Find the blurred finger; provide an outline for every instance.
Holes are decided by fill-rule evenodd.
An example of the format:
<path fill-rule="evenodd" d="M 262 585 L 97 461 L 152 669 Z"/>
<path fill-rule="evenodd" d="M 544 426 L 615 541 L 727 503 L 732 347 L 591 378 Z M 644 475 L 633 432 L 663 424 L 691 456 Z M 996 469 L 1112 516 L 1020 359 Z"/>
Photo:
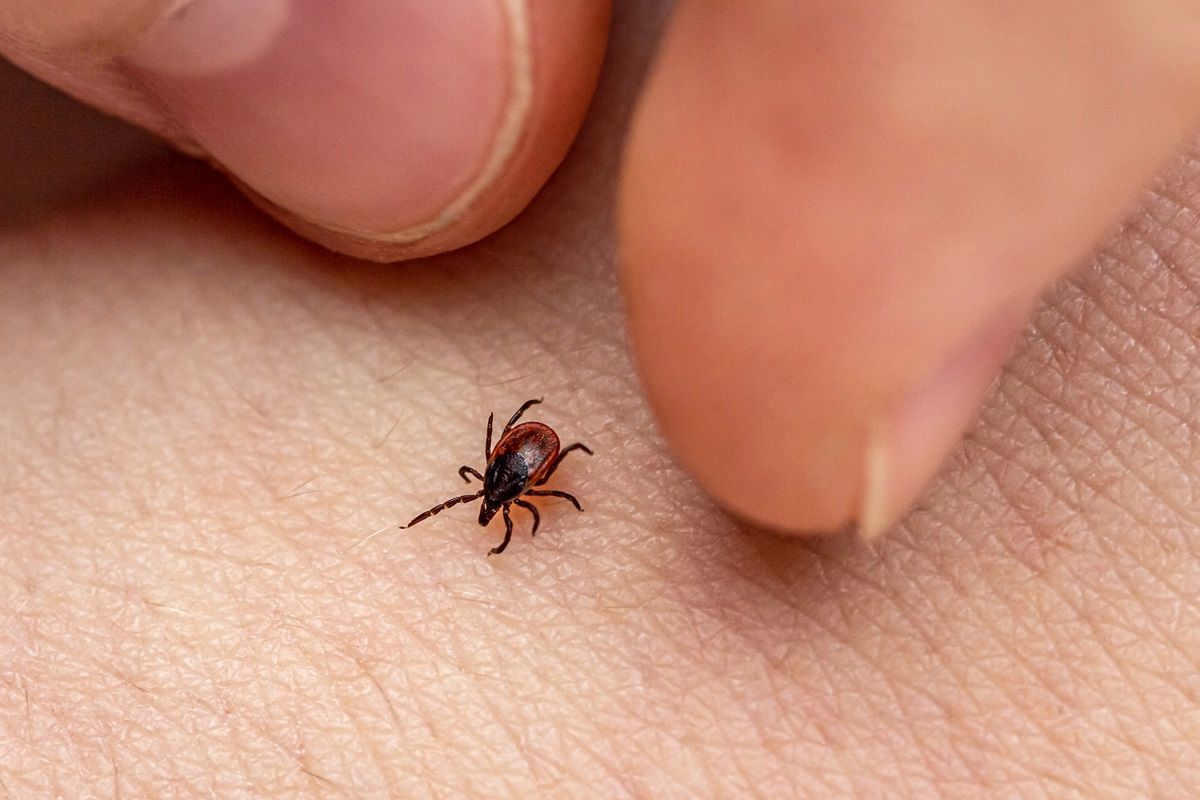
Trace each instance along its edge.
<path fill-rule="evenodd" d="M 853 521 L 872 535 L 896 520 L 957 443 L 1040 291 L 1087 252 L 1191 129 L 1200 112 L 1200 14 L 1176 3 L 1064 0 L 1009 3 L 839 0 L 724 4 L 682 1 L 636 118 L 625 167 L 620 210 L 624 273 L 634 344 L 648 392 L 681 459 L 719 500 L 743 516 L 785 530 L 834 529 Z"/>
<path fill-rule="evenodd" d="M 433 4 L 417 0 L 363 0 L 335 5 L 314 0 L 209 0 L 155 5 L 151 15 L 145 2 L 109 3 L 117 7 L 109 16 L 42 13 L 40 23 L 6 31 L 2 41 L 14 60 L 70 91 L 166 135 L 185 149 L 202 154 L 229 173 L 263 207 L 304 234 L 339 249 L 386 261 L 459 247 L 498 228 L 523 208 L 564 156 L 589 101 L 603 53 L 609 9 L 608 0 L 455 0 Z"/>

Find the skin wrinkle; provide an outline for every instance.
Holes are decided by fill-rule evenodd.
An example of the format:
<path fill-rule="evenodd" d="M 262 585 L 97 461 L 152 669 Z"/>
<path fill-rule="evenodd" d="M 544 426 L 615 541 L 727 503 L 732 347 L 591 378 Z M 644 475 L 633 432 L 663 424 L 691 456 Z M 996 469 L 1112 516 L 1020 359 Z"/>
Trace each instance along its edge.
<path fill-rule="evenodd" d="M 1088 616 L 1081 613 L 1078 617 L 1080 621 L 1086 622 L 1094 635 L 1094 639 L 1100 644 L 1100 649 L 1117 674 L 1121 675 L 1126 680 L 1131 680 L 1132 676 L 1125 668 L 1117 652 L 1110 646 L 1105 643 L 1105 638 L 1109 633 L 1109 627 L 1092 621 Z M 1130 733 L 1118 719 L 1119 734 L 1118 738 L 1136 752 L 1140 750 L 1143 756 L 1152 756 L 1153 752 L 1140 747 L 1135 736 Z M 1065 702 L 1071 698 L 1060 698 Z M 1034 671 L 1031 663 L 1030 670 Z"/>
<path fill-rule="evenodd" d="M 1110 655 L 1116 669 L 1132 679 L 1135 672 L 1141 672 L 1148 678 L 1159 678 L 1162 667 L 1157 670 L 1147 667 L 1143 667 L 1135 660 L 1131 662 L 1128 669 L 1123 667 L 1124 660 L 1120 660 L 1120 653 L 1113 651 Z M 1141 746 L 1134 736 L 1127 733 L 1126 744 L 1136 751 L 1140 751 L 1143 758 L 1151 763 L 1147 765 L 1147 770 L 1155 772 L 1162 770 L 1163 764 L 1153 763 L 1155 755 L 1163 750 L 1159 747 Z M 1133 620 L 1129 620 L 1126 629 L 1131 638 L 1135 638 L 1136 630 Z M 1163 628 L 1153 620 L 1153 615 L 1147 615 L 1150 619 L 1153 630 L 1160 634 L 1164 633 Z M 1152 734 L 1162 742 L 1162 736 L 1157 728 L 1152 730 Z M 1123 581 L 1127 588 L 1133 589 L 1133 584 L 1127 581 Z M 1119 615 L 1121 610 L 1114 606 L 1114 612 Z M 1123 578 L 1122 572 L 1117 572 L 1117 578 Z M 1170 686 L 1170 681 L 1165 681 L 1166 686 Z"/>
<path fill-rule="evenodd" d="M 191 732 L 177 720 L 178 711 L 172 713 L 162 710 L 160 706 L 155 705 L 153 707 L 163 721 L 170 725 L 178 732 L 185 734 Z M 137 699 L 137 703 L 151 702 L 149 697 Z M 122 708 L 128 709 L 131 707 L 126 703 L 121 703 Z M 152 738 L 148 735 L 144 735 L 145 740 L 152 741 Z M 149 730 L 142 732 L 149 735 Z M 127 709 L 125 713 L 130 713 Z"/>
<path fill-rule="evenodd" d="M 491 712 L 492 717 L 497 719 L 499 726 L 506 727 L 506 723 L 490 699 L 490 688 L 487 684 L 490 679 L 487 674 L 467 669 L 463 674 L 470 677 L 470 684 L 474 689 L 473 699 L 484 708 Z M 462 670 L 461 662 L 457 660 L 454 650 L 461 649 L 456 646 L 448 652 L 444 652 L 433 643 L 433 639 L 422 637 L 421 641 L 425 648 L 437 654 L 446 672 L 453 673 Z M 513 729 L 509 728 L 504 731 L 506 740 L 512 741 Z M 486 744 L 486 738 L 474 745 L 477 747 Z M 417 636 L 415 632 L 409 632 Z"/>
<path fill-rule="evenodd" d="M 812 615 L 810 619 L 823 627 L 830 639 L 839 640 L 861 659 L 865 667 L 869 668 L 872 675 L 886 674 L 887 658 L 868 651 L 859 643 L 862 637 L 850 637 L 850 629 L 857 623 L 852 620 L 871 620 L 870 603 L 859 596 L 856 602 L 864 605 L 858 614 L 847 614 L 846 604 L 839 604 L 840 614 L 840 627 L 823 623 Z M 843 567 L 837 571 L 859 584 L 868 585 L 873 595 L 884 596 L 881 585 L 865 582 L 863 576 Z M 919 614 L 905 608 L 905 626 L 910 633 L 914 627 L 919 628 Z M 893 698 L 899 702 L 898 686 L 883 680 Z M 831 567 L 839 567 L 831 560 L 824 560 L 822 566 L 827 570 Z M 803 602 L 794 604 L 794 609 L 803 614 L 805 607 Z M 936 698 L 927 692 L 924 697 L 936 705 Z M 833 590 L 834 584 L 828 583 L 827 577 L 827 585 Z"/>
<path fill-rule="evenodd" d="M 1139 376 L 1138 381 L 1126 381 L 1125 384 L 1131 385 L 1128 397 L 1132 399 L 1140 400 L 1159 409 L 1170 416 L 1177 422 L 1185 427 L 1191 427 L 1184 414 L 1175 411 L 1138 388 L 1144 380 L 1152 376 Z M 1125 333 L 1130 333 L 1122 322 L 1117 319 L 1115 314 L 1102 306 L 1099 311 L 1105 319 L 1110 321 Z M 1120 287 L 1126 292 L 1128 301 L 1136 301 L 1136 292 L 1123 285 Z M 1160 316 L 1158 318 L 1169 324 L 1177 330 L 1184 330 L 1176 323 L 1170 322 Z M 1165 368 L 1160 367 L 1162 373 L 1161 377 L 1166 378 L 1168 374 Z M 1159 358 L 1155 353 L 1147 353 L 1152 358 Z M 1143 428 L 1149 434 L 1149 428 Z"/>
<path fill-rule="evenodd" d="M 1084 470 L 1076 480 L 1089 486 L 1095 495 L 1109 499 L 1114 505 L 1119 506 L 1115 498 L 1106 492 L 1104 487 L 1089 478 L 1089 471 Z M 1023 388 L 1039 396 L 1048 403 L 1057 405 L 1060 401 L 1050 397 L 1041 391 L 1033 384 L 1018 376 L 1013 376 L 1012 380 L 1019 384 Z M 1069 498 L 1058 490 L 1052 483 L 1038 478 L 1034 472 L 1028 472 L 1030 479 L 1039 481 L 1039 485 L 1052 492 L 1059 493 L 1060 499 L 1070 502 L 1073 498 Z M 1028 524 L 1032 527 L 1040 527 L 1036 521 L 1021 509 L 1018 504 L 1013 507 L 1024 515 Z M 1041 440 L 1051 445 L 1055 438 L 1048 431 L 1039 431 Z M 1006 456 L 1007 454 L 981 440 L 977 439 L 977 443 L 992 450 L 997 456 Z M 1121 409 L 1103 400 L 1099 400 L 1115 412 L 1120 413 Z M 1144 524 L 1150 523 L 1147 519 L 1139 519 L 1135 517 L 1133 521 Z M 1112 450 L 1106 449 L 1104 455 L 1112 455 Z"/>
<path fill-rule="evenodd" d="M 324 638 L 320 633 L 291 615 L 286 615 L 284 620 L 291 629 L 309 634 L 313 641 L 324 645 L 325 649 L 320 653 L 305 649 L 300 642 L 300 650 L 308 655 L 310 663 L 316 664 L 325 675 L 328 685 L 338 687 L 332 692 L 344 717 L 349 723 L 358 740 L 364 742 L 367 753 L 378 766 L 384 777 L 383 784 L 385 788 L 391 783 L 386 775 L 386 762 L 375 743 L 388 739 L 386 733 L 382 736 L 367 735 L 368 714 L 354 713 L 346 698 L 346 691 L 351 688 L 345 679 L 339 680 L 334 671 L 330 669 L 329 655 L 340 656 L 342 660 L 356 665 L 362 672 L 362 663 L 354 658 L 341 646 Z M 301 754 L 302 769 L 308 774 L 336 786 L 335 782 L 315 773 L 307 755 Z M 368 675 L 368 680 L 375 681 Z"/>
<path fill-rule="evenodd" d="M 1119 448 L 1113 448 L 1110 452 L 1116 457 L 1129 473 L 1138 478 L 1147 490 L 1153 490 L 1155 486 L 1154 482 L 1142 473 L 1135 464 L 1122 455 Z M 1165 442 L 1154 433 L 1151 428 L 1145 425 L 1135 428 L 1135 432 L 1139 431 L 1143 432 L 1158 444 L 1164 446 L 1159 449 L 1168 452 L 1163 452 L 1163 457 L 1174 458 L 1165 445 Z M 1180 517 L 1188 518 L 1188 512 L 1170 499 L 1169 495 L 1162 497 Z M 1180 461 L 1176 459 L 1176 463 L 1181 472 L 1185 465 Z M 1126 410 L 1114 407 L 1113 411 L 1119 413 Z"/>
<path fill-rule="evenodd" d="M 1005 489 L 1003 477 L 989 469 L 988 473 L 992 476 L 992 483 L 1002 495 L 1006 495 L 1012 504 L 1011 510 L 1020 517 L 1029 530 L 1041 532 L 1045 527 L 1044 522 L 1023 506 L 1012 493 Z M 1053 483 L 1051 479 L 1038 476 L 1035 470 L 1022 469 L 1023 473 L 1026 477 L 1026 483 L 1033 482 L 1036 488 L 1041 488 L 1069 507 L 1078 504 L 1079 498 L 1068 497 L 1067 493 Z M 1089 486 L 1093 491 L 1092 500 L 1097 496 L 1113 500 L 1099 484 L 1093 482 L 1086 477 L 1079 477 L 1075 481 Z M 1008 454 L 991 443 L 979 438 L 974 443 L 998 457 L 1008 458 Z M 1042 441 L 1047 441 L 1043 435 Z"/>
<path fill-rule="evenodd" d="M 1145 225 L 1135 223 L 1125 228 L 1124 235 L 1130 238 L 1132 244 L 1144 247 L 1150 254 L 1153 268 L 1168 269 L 1166 282 L 1180 284 L 1183 291 L 1164 290 L 1164 295 L 1170 292 L 1175 302 L 1188 302 L 1183 298 L 1200 299 L 1200 287 L 1185 274 L 1181 275 L 1170 271 L 1168 266 L 1172 260 L 1180 257 L 1176 252 L 1192 242 L 1188 242 L 1186 232 L 1179 232 L 1178 241 L 1172 245 L 1170 251 L 1161 249 L 1154 241 L 1153 237 L 1143 229 Z M 1190 330 L 1167 315 L 1159 312 L 1153 312 L 1155 319 L 1160 320 L 1179 336 L 1180 342 L 1189 349 L 1178 361 L 1189 364 L 1193 362 L 1197 349 L 1194 341 L 1189 340 Z M 1156 344 L 1166 348 L 1167 352 L 1163 354 L 1162 359 L 1174 354 L 1170 350 L 1174 346 L 1169 336 L 1160 342 L 1152 340 L 1146 344 L 1153 348 Z M 1179 376 L 1164 364 L 1163 369 L 1167 376 L 1174 378 Z M 1136 298 L 1137 290 L 1130 290 L 1130 294 Z M 1166 405 L 1163 410 L 1171 410 Z M 1188 423 L 1185 418 L 1180 422 Z"/>
<path fill-rule="evenodd" d="M 1148 620 L 1159 640 L 1168 648 L 1174 649 L 1179 656 L 1186 658 L 1187 654 L 1173 639 L 1178 638 L 1179 633 L 1175 631 L 1169 631 L 1157 622 L 1153 614 L 1139 615 L 1138 620 Z M 1118 569 L 1113 572 L 1123 583 L 1123 588 L 1132 596 L 1138 596 L 1141 592 L 1140 588 L 1142 584 L 1129 578 L 1124 569 Z M 1168 584 L 1155 577 L 1153 573 L 1146 569 L 1146 576 L 1151 587 L 1157 583 L 1170 588 Z M 1130 634 L 1136 634 L 1136 626 L 1131 622 L 1127 629 Z M 1186 597 L 1181 593 L 1176 592 L 1176 599 L 1184 601 Z M 1132 665 L 1132 669 L 1139 669 L 1137 662 Z M 1113 610 L 1119 613 L 1119 609 L 1114 606 Z"/>
<path fill-rule="evenodd" d="M 994 631 L 991 631 L 993 640 L 1003 646 L 1005 640 L 1005 636 Z M 1025 661 L 1020 655 L 1020 650 L 1007 647 L 1005 649 L 1022 661 Z M 1024 662 L 1026 667 L 1032 675 L 1037 675 L 1030 662 Z M 1003 681 L 993 679 L 993 683 L 999 688 L 1003 689 Z M 983 617 L 978 621 L 986 621 Z M 1019 757 L 1014 755 L 1014 761 Z M 1048 685 L 1043 681 L 1043 686 Z"/>
<path fill-rule="evenodd" d="M 883 671 L 879 669 L 879 663 L 860 648 L 845 640 L 845 635 L 838 634 L 832 638 L 842 641 L 846 649 L 855 653 L 869 670 L 870 676 L 883 678 L 882 684 L 888 687 L 888 693 L 892 699 L 899 699 L 900 692 L 895 684 L 891 682 Z M 836 676 L 831 676 L 831 685 L 836 685 Z M 826 630 L 831 633 L 831 628 Z M 880 685 L 878 680 L 875 685 Z M 787 708 L 781 709 L 786 712 Z"/>
<path fill-rule="evenodd" d="M 1001 644 L 1026 671 L 1039 685 L 1052 694 L 1065 705 L 1069 702 L 1069 697 L 1055 691 L 1049 679 L 1039 674 L 1036 662 L 1025 656 L 1021 655 L 1019 650 L 1004 644 L 1002 636 L 995 636 L 996 644 Z M 1122 672 L 1122 665 L 1103 642 L 1104 630 L 1090 620 L 1086 614 L 1078 613 L 1074 620 L 1084 622 L 1094 635 L 1102 650 L 1118 673 Z M 1055 738 L 1051 729 L 1042 722 L 1031 717 L 1031 720 L 1048 739 Z M 1003 680 L 994 675 L 994 685 L 1002 691 L 1008 691 L 1004 687 Z M 1079 761 L 1072 753 L 1067 753 L 1068 760 Z M 1020 758 L 1020 753 L 1013 753 L 1014 762 Z M 1123 736 L 1123 740 L 1129 745 L 1133 741 Z M 1057 593 L 1065 601 L 1069 600 L 1061 593 Z M 1018 697 L 1011 698 L 1016 706 Z M 1082 764 L 1078 764 L 1078 768 L 1082 769 Z"/>
<path fill-rule="evenodd" d="M 860 645 L 847 641 L 844 634 L 838 634 L 832 638 L 842 641 L 845 646 L 856 653 L 873 675 L 881 677 L 880 685 L 886 686 L 892 699 L 902 706 L 901 699 L 905 688 L 890 681 L 885 665 L 887 661 L 878 656 L 869 654 Z M 939 706 L 937 697 L 917 687 L 917 693 L 933 706 Z"/>
<path fill-rule="evenodd" d="M 282 696 L 289 697 L 311 696 L 299 682 L 293 684 L 288 681 L 294 668 L 291 661 L 281 661 L 271 676 L 271 681 L 258 684 L 263 694 L 258 701 L 261 705 L 251 717 L 259 717 L 248 726 L 260 739 L 278 752 L 282 762 L 277 770 L 303 785 L 309 778 L 299 778 L 297 772 L 312 777 L 312 771 L 306 754 L 304 730 L 299 723 L 304 719 L 302 713 L 295 713 L 295 719 L 278 723 L 274 726 L 269 722 L 271 718 L 265 712 L 270 706 L 270 687 L 272 683 L 283 689 Z M 309 726 L 314 735 L 319 734 L 332 739 L 336 737 L 337 727 L 327 715 L 326 698 L 322 697 L 322 704 L 315 709 Z M 276 661 L 293 656 L 292 651 L 278 647 Z M 294 705 L 288 702 L 285 707 Z"/>

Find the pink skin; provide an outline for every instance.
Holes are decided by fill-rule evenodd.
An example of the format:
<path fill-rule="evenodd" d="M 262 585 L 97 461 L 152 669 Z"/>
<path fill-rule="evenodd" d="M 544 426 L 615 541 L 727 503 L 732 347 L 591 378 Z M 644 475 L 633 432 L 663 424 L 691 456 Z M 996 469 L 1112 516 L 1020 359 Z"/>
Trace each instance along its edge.
<path fill-rule="evenodd" d="M 0 409 L 0 786 L 14 797 L 71 796 L 699 796 L 1190 796 L 1198 781 L 1200 714 L 1193 683 L 1200 658 L 1196 524 L 1200 302 L 1193 220 L 1200 216 L 1200 159 L 1191 147 L 1086 267 L 1043 300 L 962 445 L 894 534 L 877 541 L 773 538 L 718 511 L 665 449 L 633 374 L 613 272 L 610 213 L 621 142 L 663 11 L 637 2 L 618 19 L 607 77 L 574 154 L 526 214 L 485 244 L 389 270 L 309 247 L 253 213 L 225 182 L 118 129 L 4 75 L 0 156 Z M 462 507 L 408 532 L 393 526 L 460 484 L 454 467 L 479 458 L 479 413 L 543 393 L 556 402 L 548 421 L 596 446 L 597 458 L 565 463 L 555 484 L 588 498 L 588 515 L 548 502 L 537 541 L 519 527 L 503 560 L 481 556 L 493 540 Z M 973 361 L 928 354 L 918 378 L 958 386 L 980 382 Z M 1115 174 L 1111 162 L 1077 163 L 1081 174 Z M 1132 118 L 1154 135 L 1164 116 Z M 971 337 L 947 337 L 946 351 L 970 347 Z M 849 231 L 859 240 L 878 230 L 865 222 Z M 1163 87 L 1142 78 L 1148 104 Z M 976 353 L 996 355 L 985 335 Z"/>

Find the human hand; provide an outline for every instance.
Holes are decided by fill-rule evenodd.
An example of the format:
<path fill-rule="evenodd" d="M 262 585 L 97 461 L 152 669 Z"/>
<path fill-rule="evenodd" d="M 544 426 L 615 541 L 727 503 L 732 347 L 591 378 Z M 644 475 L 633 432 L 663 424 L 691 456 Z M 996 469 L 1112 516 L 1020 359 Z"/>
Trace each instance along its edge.
<path fill-rule="evenodd" d="M 481 245 L 389 272 L 326 256 L 263 225 L 198 170 L 171 164 L 0 228 L 0 492 L 4 712 L 0 717 L 0 772 L 13 796 L 113 794 L 336 795 L 595 793 L 666 796 L 749 792 L 839 795 L 1187 795 L 1195 779 L 1194 610 L 1187 591 L 1200 577 L 1195 543 L 1197 280 L 1190 229 L 1200 204 L 1194 153 L 1189 152 L 1077 278 L 1059 285 L 1040 311 L 959 453 L 893 537 L 869 547 L 845 539 L 789 543 L 745 534 L 708 506 L 654 438 L 625 353 L 606 215 L 625 112 L 655 32 L 656 14 L 640 3 L 622 15 L 605 84 L 574 156 L 525 216 Z M 482 557 L 499 538 L 459 513 L 352 548 L 369 531 L 407 518 L 457 486 L 457 463 L 475 458 L 486 410 L 504 413 L 532 394 L 547 395 L 546 419 L 599 452 L 561 475 L 589 512 L 546 506 L 543 532 L 531 543 L 523 529 L 502 559 Z"/>
<path fill-rule="evenodd" d="M 1192 128 L 1200 103 L 1200 24 L 1186 7 L 1158 0 L 1025 2 L 1006 6 L 827 0 L 819 3 L 681 4 L 645 94 L 625 162 L 620 217 L 630 324 L 645 386 L 679 458 L 728 509 L 780 530 L 833 530 L 853 521 L 871 536 L 896 520 L 955 446 L 1044 287 L 1083 257 Z M 2 48 L 32 71 L 213 161 L 267 211 L 310 238 L 357 255 L 389 260 L 450 250 L 490 233 L 523 208 L 564 154 L 592 92 L 607 30 L 608 2 L 360 2 L 333 13 L 322 2 L 195 2 L 164 14 L 161 0 L 46 3 L 24 0 L 4 6 L 0 22 Z"/>

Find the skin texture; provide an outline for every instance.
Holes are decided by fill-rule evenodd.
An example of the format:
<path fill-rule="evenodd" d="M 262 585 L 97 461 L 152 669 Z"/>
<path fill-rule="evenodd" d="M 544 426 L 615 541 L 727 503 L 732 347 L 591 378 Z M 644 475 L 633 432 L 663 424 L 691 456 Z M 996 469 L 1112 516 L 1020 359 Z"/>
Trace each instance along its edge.
<path fill-rule="evenodd" d="M 136 144 L 99 121 L 40 162 L 74 177 L 30 173 L 0 212 L 0 766 L 9 796 L 347 797 L 558 796 L 1067 797 L 1187 796 L 1200 781 L 1195 667 L 1200 657 L 1197 540 L 1200 297 L 1195 225 L 1200 206 L 1200 150 L 1188 149 L 1106 245 L 1043 302 L 959 451 L 898 530 L 871 546 L 850 538 L 776 540 L 723 517 L 666 453 L 632 374 L 614 274 L 613 202 L 617 148 L 661 18 L 643 5 L 619 18 L 598 99 L 571 157 L 525 215 L 482 244 L 396 271 L 339 258 L 280 231 L 203 167 Z M 547 501 L 536 541 L 519 529 L 509 553 L 483 558 L 497 531 L 481 532 L 467 508 L 354 547 L 368 533 L 407 518 L 458 488 L 457 465 L 476 462 L 485 415 L 545 394 L 536 417 L 593 446 L 597 457 L 566 462 L 552 485 L 578 493 L 588 513 Z M 5 105 L 3 166 L 29 158 L 29 114 L 19 99 Z M 6 73 L 13 95 L 29 85 Z"/>

